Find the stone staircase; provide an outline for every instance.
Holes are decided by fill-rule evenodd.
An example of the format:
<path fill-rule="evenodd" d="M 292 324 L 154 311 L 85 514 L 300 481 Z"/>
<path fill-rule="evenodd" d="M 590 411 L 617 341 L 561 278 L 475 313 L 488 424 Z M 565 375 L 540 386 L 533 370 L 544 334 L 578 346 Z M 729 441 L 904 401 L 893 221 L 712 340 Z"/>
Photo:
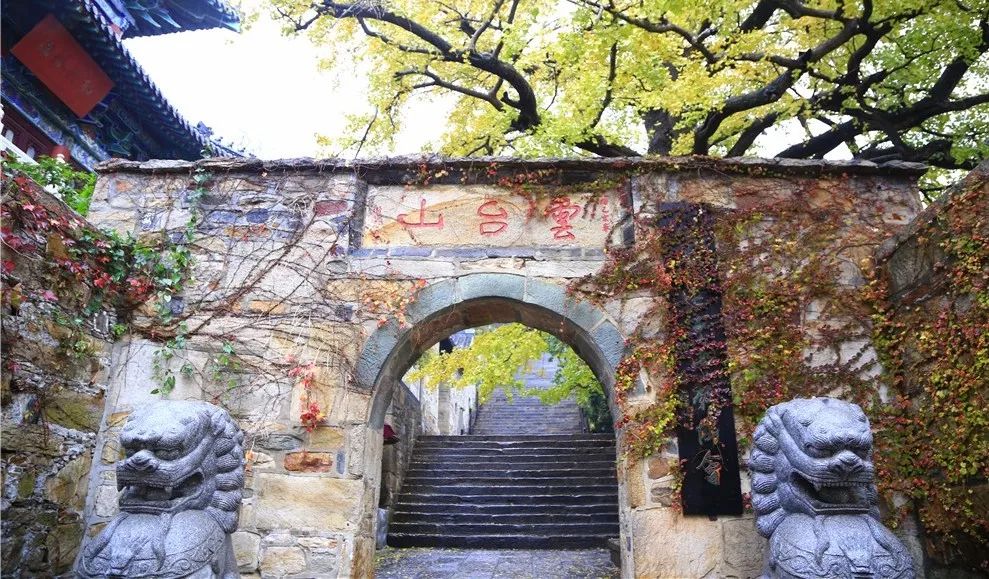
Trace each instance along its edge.
<path fill-rule="evenodd" d="M 581 432 L 581 417 L 579 409 L 574 401 L 566 400 L 554 406 L 546 406 L 535 397 L 514 396 L 511 402 L 500 388 L 494 392 L 489 400 L 481 406 L 471 432 L 478 435 L 542 435 L 571 434 Z"/>
<path fill-rule="evenodd" d="M 572 400 L 564 400 L 553 406 L 544 405 L 537 397 L 515 395 L 510 400 L 503 390 L 499 388 L 480 407 L 471 433 L 481 435 L 531 435 L 554 434 L 573 434 L 582 432 L 581 414 L 578 405 Z M 552 381 L 558 366 L 556 362 L 547 357 L 535 363 L 525 375 L 521 377 L 526 386 L 531 389 L 545 389 L 552 385 Z"/>
<path fill-rule="evenodd" d="M 536 549 L 605 547 L 608 539 L 619 534 L 614 439 L 610 434 L 570 434 L 511 436 L 485 435 L 451 436 L 424 436 L 419 439 L 389 526 L 388 545 L 395 547 L 440 547 Z"/>
<path fill-rule="evenodd" d="M 423 436 L 418 439 L 389 527 L 388 544 L 394 547 L 422 547 L 544 549 L 605 548 L 608 539 L 619 535 L 617 484 L 615 473 L 615 442 L 612 434 L 581 434 L 579 409 L 572 401 L 551 407 L 540 404 L 537 399 L 516 398 L 513 404 L 501 393 L 497 393 L 480 409 L 472 436 Z"/>

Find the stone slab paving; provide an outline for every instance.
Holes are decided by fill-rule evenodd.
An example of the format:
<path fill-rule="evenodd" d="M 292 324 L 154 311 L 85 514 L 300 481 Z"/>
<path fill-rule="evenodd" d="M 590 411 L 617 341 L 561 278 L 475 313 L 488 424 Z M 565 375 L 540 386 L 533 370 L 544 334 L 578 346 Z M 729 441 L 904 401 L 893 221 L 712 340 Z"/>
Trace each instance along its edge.
<path fill-rule="evenodd" d="M 486 550 L 419 548 L 387 548 L 378 552 L 376 559 L 376 579 L 616 579 L 621 575 L 610 559 L 610 552 L 605 549 L 577 550 Z"/>

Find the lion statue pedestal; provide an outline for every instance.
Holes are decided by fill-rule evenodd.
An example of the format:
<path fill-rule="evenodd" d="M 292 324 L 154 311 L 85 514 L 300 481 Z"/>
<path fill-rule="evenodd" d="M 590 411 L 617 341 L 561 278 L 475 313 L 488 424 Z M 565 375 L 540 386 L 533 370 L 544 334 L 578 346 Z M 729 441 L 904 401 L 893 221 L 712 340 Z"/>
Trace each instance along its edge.
<path fill-rule="evenodd" d="M 831 398 L 794 399 L 771 407 L 756 429 L 749 466 L 752 477 L 752 499 L 758 531 L 770 540 L 764 579 L 843 579 L 848 578 L 911 579 L 915 576 L 912 560 L 905 547 L 880 521 L 872 460 L 872 436 L 867 417 L 857 405 Z"/>
<path fill-rule="evenodd" d="M 84 551 L 76 571 L 80 577 L 215 578 L 231 579 L 239 577 L 230 535 L 236 530 L 244 480 L 243 433 L 224 410 L 205 402 L 193 401 L 162 401 L 136 411 L 130 416 L 120 436 L 127 457 L 116 464 L 117 484 L 122 493 L 119 499 L 120 512 Z"/>

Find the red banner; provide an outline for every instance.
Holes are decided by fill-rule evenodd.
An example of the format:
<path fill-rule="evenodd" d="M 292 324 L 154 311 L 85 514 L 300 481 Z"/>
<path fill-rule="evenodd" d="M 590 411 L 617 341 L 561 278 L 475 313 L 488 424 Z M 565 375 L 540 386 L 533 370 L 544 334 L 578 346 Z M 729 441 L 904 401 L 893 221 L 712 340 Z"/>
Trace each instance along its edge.
<path fill-rule="evenodd" d="M 40 22 L 11 49 L 12 54 L 37 76 L 47 87 L 79 117 L 84 117 L 109 93 L 114 83 L 54 15 L 50 14 Z"/>

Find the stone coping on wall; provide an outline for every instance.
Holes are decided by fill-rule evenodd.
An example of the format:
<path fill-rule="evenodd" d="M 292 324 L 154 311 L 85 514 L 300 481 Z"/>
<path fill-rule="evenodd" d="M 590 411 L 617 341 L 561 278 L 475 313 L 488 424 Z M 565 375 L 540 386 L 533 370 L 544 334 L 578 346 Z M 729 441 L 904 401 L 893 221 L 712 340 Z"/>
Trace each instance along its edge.
<path fill-rule="evenodd" d="M 884 241 L 876 250 L 875 257 L 877 263 L 887 262 L 900 247 L 932 226 L 937 219 L 944 213 L 945 209 L 952 201 L 954 195 L 959 192 L 975 186 L 980 183 L 984 186 L 989 182 L 989 160 L 985 160 L 961 179 L 950 187 L 939 197 L 929 205 L 908 224 Z"/>
<path fill-rule="evenodd" d="M 750 157 L 720 158 L 697 156 L 668 157 L 552 158 L 523 159 L 508 157 L 449 158 L 434 155 L 361 159 L 357 160 L 304 158 L 269 160 L 222 157 L 196 161 L 154 160 L 142 162 L 112 159 L 99 164 L 95 169 L 100 173 L 171 173 L 186 172 L 199 168 L 212 171 L 261 173 L 279 171 L 356 172 L 370 184 L 406 184 L 421 183 L 425 178 L 430 183 L 496 183 L 508 174 L 533 173 L 534 179 L 545 178 L 554 183 L 590 180 L 602 173 L 629 171 L 668 171 L 685 172 L 706 170 L 724 174 L 817 176 L 872 175 L 880 174 L 915 178 L 927 171 L 928 166 L 920 163 L 893 161 L 880 164 L 857 160 L 812 160 Z"/>

